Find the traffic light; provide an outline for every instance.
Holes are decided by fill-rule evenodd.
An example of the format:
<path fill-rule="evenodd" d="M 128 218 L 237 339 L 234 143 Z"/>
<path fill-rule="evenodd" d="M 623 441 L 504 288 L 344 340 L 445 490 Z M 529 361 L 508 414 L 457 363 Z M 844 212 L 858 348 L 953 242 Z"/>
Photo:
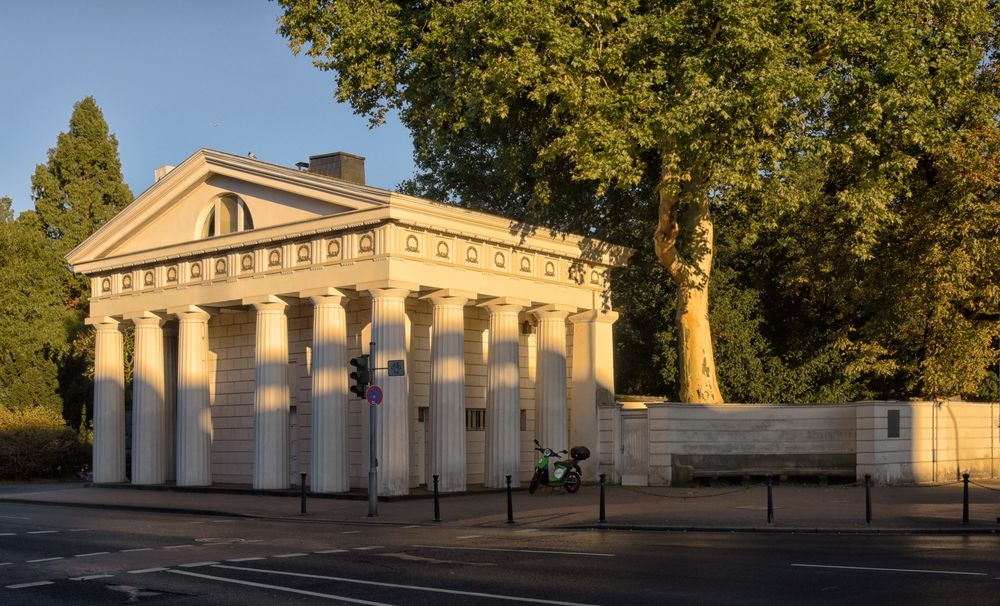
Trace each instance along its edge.
<path fill-rule="evenodd" d="M 365 398 L 366 391 L 371 382 L 371 375 L 369 365 L 369 355 L 366 354 L 350 359 L 350 365 L 356 369 L 350 373 L 349 378 L 354 381 L 354 385 L 350 385 L 350 391 L 360 398 Z"/>

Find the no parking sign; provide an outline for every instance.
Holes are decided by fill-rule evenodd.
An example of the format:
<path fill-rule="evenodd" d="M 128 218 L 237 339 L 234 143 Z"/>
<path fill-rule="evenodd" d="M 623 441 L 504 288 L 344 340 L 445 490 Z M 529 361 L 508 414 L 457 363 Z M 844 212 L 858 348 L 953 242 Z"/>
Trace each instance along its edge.
<path fill-rule="evenodd" d="M 383 399 L 383 392 L 381 388 L 376 385 L 372 385 L 367 389 L 366 394 L 366 399 L 372 407 L 377 406 L 381 404 Z"/>

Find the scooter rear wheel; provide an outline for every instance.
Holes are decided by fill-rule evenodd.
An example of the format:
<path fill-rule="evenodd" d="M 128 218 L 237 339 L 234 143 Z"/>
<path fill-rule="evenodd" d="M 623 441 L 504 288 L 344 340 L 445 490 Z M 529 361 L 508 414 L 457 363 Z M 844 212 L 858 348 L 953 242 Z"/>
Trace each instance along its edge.
<path fill-rule="evenodd" d="M 564 486 L 567 492 L 571 494 L 577 492 L 581 485 L 581 476 L 575 471 L 568 472 L 564 481 Z"/>
<path fill-rule="evenodd" d="M 534 473 L 530 482 L 528 490 L 529 494 L 533 494 L 537 489 L 540 483 L 541 474 L 540 470 L 536 469 Z"/>

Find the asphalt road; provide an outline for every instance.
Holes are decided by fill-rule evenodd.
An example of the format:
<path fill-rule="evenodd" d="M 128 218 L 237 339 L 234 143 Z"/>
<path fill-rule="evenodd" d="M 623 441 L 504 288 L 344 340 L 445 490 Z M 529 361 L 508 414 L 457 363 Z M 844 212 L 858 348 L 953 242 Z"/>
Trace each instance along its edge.
<path fill-rule="evenodd" d="M 638 605 L 693 604 L 1000 604 L 1000 536 L 677 533 L 600 531 L 553 531 L 508 527 L 453 527 L 344 524 L 114 511 L 1 503 L 0 508 L 0 604 L 112 604 L 152 602 L 174 604 L 345 603 L 376 604 L 619 604 Z"/>

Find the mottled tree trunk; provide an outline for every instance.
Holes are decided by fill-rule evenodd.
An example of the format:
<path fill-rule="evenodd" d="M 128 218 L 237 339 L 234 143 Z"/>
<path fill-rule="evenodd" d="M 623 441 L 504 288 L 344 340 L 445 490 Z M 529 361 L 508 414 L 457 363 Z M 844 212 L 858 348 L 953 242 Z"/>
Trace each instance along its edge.
<path fill-rule="evenodd" d="M 678 288 L 678 297 L 676 317 L 678 332 L 680 375 L 680 401 L 694 403 L 723 403 L 717 379 L 708 311 L 709 287 L 714 243 L 713 239 L 714 229 L 709 210 L 707 195 L 702 191 L 697 178 L 679 180 L 664 172 L 659 189 L 659 217 L 654 239 L 655 252 L 660 261 L 668 270 Z"/>

